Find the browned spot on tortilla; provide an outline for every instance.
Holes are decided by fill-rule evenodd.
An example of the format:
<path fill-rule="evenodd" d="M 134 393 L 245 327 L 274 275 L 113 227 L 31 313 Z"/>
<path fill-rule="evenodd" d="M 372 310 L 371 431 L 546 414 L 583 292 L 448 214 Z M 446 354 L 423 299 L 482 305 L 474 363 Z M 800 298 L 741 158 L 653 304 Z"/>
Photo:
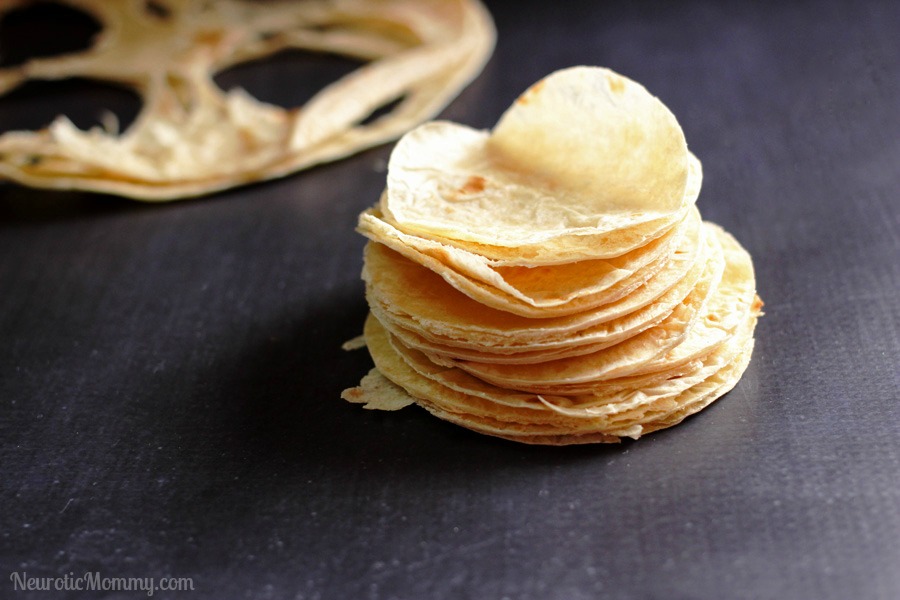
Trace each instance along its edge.
<path fill-rule="evenodd" d="M 482 192 L 485 188 L 485 178 L 474 175 L 469 177 L 464 185 L 458 190 L 464 194 L 470 194 Z"/>
<path fill-rule="evenodd" d="M 207 30 L 205 31 L 201 31 L 196 34 L 194 38 L 195 42 L 199 44 L 214 46 L 222 42 L 225 36 L 222 31 L 214 30 Z"/>
<path fill-rule="evenodd" d="M 609 87 L 612 92 L 616 94 L 620 94 L 624 93 L 625 89 L 625 85 L 624 80 L 620 77 L 611 75 L 607 75 L 607 80 Z"/>
<path fill-rule="evenodd" d="M 363 398 L 364 394 L 363 389 L 356 387 L 345 390 L 342 394 L 345 400 L 352 401 L 358 401 Z"/>
<path fill-rule="evenodd" d="M 753 303 L 751 307 L 751 311 L 755 314 L 762 315 L 762 310 L 764 303 L 758 295 L 755 295 Z"/>
<path fill-rule="evenodd" d="M 533 97 L 538 94 L 545 85 L 545 81 L 542 79 L 536 83 L 524 94 L 519 97 L 516 101 L 517 104 L 526 104 L 530 102 Z"/>

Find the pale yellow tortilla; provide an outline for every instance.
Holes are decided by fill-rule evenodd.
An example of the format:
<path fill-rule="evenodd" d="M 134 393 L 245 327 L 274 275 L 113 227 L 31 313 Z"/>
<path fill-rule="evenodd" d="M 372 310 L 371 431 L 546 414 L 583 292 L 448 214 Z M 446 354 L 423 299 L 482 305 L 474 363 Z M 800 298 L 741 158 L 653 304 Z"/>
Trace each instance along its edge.
<path fill-rule="evenodd" d="M 607 234 L 676 214 L 695 199 L 687 197 L 691 158 L 680 127 L 669 110 L 639 84 L 603 68 L 576 67 L 556 72 L 530 88 L 509 109 L 490 133 L 447 122 L 426 123 L 404 135 L 396 146 L 388 166 L 387 193 L 381 204 L 385 216 L 404 230 L 427 232 L 451 239 L 510 248 L 556 240 Z"/>

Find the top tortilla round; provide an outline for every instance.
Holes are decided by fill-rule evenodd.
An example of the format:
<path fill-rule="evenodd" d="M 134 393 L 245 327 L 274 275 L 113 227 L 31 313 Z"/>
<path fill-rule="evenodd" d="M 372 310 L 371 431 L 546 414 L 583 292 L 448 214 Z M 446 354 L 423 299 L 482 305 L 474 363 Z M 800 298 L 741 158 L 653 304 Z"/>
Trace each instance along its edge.
<path fill-rule="evenodd" d="M 556 72 L 530 88 L 508 109 L 491 133 L 448 122 L 432 122 L 416 128 L 399 140 L 389 163 L 387 192 L 381 206 L 385 216 L 399 227 L 465 242 L 512 248 L 581 236 L 604 235 L 674 216 L 695 200 L 688 192 L 691 169 L 691 158 L 681 129 L 673 114 L 642 86 L 604 68 L 576 67 Z"/>

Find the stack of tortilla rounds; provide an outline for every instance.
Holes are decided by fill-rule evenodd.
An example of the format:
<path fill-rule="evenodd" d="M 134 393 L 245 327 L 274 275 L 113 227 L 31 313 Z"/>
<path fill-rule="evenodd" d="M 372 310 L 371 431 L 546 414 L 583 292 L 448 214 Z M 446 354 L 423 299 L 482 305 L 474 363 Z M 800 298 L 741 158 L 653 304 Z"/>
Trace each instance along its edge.
<path fill-rule="evenodd" d="M 756 294 L 752 259 L 733 237 L 716 225 L 702 221 L 695 204 L 702 178 L 700 163 L 688 150 L 682 130 L 671 112 L 642 86 L 604 68 L 577 67 L 554 73 L 530 88 L 509 108 L 491 133 L 447 122 L 432 122 L 414 129 L 399 141 L 390 159 L 387 187 L 377 206 L 361 214 L 358 228 L 368 239 L 363 276 L 371 311 L 363 337 L 377 367 L 342 397 L 376 409 L 397 409 L 415 402 L 438 417 L 482 433 L 526 443 L 555 445 L 618 441 L 674 425 L 731 390 L 747 367 L 754 344 L 753 333 L 762 304 Z"/>

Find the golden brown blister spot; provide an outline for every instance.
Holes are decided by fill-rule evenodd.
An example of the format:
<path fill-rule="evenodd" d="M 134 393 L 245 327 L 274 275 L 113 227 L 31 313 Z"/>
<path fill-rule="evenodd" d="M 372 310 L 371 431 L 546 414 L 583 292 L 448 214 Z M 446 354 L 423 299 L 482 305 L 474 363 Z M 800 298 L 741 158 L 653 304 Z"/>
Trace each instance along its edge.
<path fill-rule="evenodd" d="M 463 186 L 458 190 L 464 194 L 473 194 L 482 192 L 485 188 L 486 180 L 480 176 L 474 175 L 469 177 Z"/>
<path fill-rule="evenodd" d="M 758 316 L 763 316 L 762 308 L 764 307 L 764 303 L 758 295 L 756 295 L 752 304 L 751 309 L 752 313 Z"/>
<path fill-rule="evenodd" d="M 346 390 L 342 393 L 342 398 L 350 402 L 359 403 L 365 402 L 363 389 L 356 387 L 354 388 L 350 388 Z"/>
<path fill-rule="evenodd" d="M 607 81 L 610 91 L 616 94 L 620 94 L 624 93 L 625 89 L 625 83 L 624 79 L 620 77 L 613 74 L 607 73 L 606 77 Z"/>
<path fill-rule="evenodd" d="M 199 45 L 215 46 L 220 44 L 226 37 L 224 32 L 219 30 L 206 30 L 200 31 L 194 36 L 194 41 Z"/>
<path fill-rule="evenodd" d="M 528 90 L 516 100 L 516 103 L 522 105 L 528 104 L 536 95 L 540 93 L 543 88 L 546 82 L 542 79 L 536 83 Z"/>

